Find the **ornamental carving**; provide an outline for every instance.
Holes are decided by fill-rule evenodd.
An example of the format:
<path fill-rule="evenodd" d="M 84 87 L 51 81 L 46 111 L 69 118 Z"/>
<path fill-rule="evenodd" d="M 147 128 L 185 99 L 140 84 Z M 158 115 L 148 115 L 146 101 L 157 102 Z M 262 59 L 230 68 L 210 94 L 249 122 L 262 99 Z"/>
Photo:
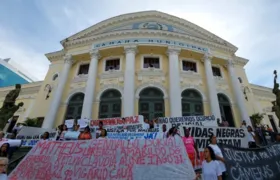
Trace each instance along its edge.
<path fill-rule="evenodd" d="M 121 76 L 120 78 L 116 78 L 106 79 L 101 79 L 100 82 L 101 86 L 105 86 L 117 84 L 116 85 L 120 84 L 120 82 L 123 82 L 123 78 Z"/>
<path fill-rule="evenodd" d="M 71 91 L 73 89 L 80 89 L 85 87 L 86 86 L 86 82 L 81 82 L 77 83 L 72 83 L 70 86 Z"/>
<path fill-rule="evenodd" d="M 138 80 L 144 82 L 142 83 L 149 82 L 153 82 L 162 83 L 166 80 L 165 75 L 165 74 L 162 70 L 158 70 L 153 68 L 148 68 L 150 69 L 139 71 L 137 74 L 137 78 Z"/>

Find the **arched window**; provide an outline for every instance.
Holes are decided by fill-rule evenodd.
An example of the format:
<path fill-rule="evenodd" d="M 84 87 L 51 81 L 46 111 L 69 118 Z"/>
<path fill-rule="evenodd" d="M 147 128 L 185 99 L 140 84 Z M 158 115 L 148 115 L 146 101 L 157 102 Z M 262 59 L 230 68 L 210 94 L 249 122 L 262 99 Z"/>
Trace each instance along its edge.
<path fill-rule="evenodd" d="M 231 105 L 228 97 L 225 95 L 221 93 L 217 94 L 218 98 L 222 119 L 225 119 L 228 123 L 230 127 L 235 127 L 235 125 L 232 112 L 231 107 Z"/>
<path fill-rule="evenodd" d="M 164 99 L 164 95 L 162 91 L 156 88 L 151 88 L 149 87 L 144 89 L 140 92 L 139 107 L 139 115 L 143 115 L 145 119 L 146 118 L 150 120 L 151 120 L 158 117 L 164 117 L 165 115 Z"/>
<path fill-rule="evenodd" d="M 112 89 L 106 91 L 101 95 L 99 109 L 99 119 L 104 118 L 121 117 L 121 111 L 122 107 L 121 98 L 121 94 L 118 90 Z"/>
<path fill-rule="evenodd" d="M 84 97 L 84 93 L 77 93 L 75 94 L 71 97 L 71 98 L 68 103 L 67 111 L 66 112 L 65 119 L 80 119 L 81 117 L 82 110 L 83 106 Z"/>
<path fill-rule="evenodd" d="M 182 95 L 182 101 L 181 99 L 182 107 L 182 116 L 193 116 L 204 115 L 203 107 L 203 103 L 201 94 L 196 90 L 190 89 L 186 89 L 188 90 L 184 90 L 181 95 Z"/>

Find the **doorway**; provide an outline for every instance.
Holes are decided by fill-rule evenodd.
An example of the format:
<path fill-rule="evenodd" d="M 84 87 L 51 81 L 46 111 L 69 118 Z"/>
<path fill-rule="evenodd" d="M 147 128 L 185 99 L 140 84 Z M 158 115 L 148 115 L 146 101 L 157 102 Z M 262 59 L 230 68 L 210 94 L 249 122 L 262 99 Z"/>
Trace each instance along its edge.
<path fill-rule="evenodd" d="M 221 117 L 225 119 L 228 123 L 230 127 L 235 127 L 235 124 L 233 116 L 231 107 L 230 102 L 227 96 L 223 94 L 219 93 L 218 96 L 219 105 L 220 109 Z"/>

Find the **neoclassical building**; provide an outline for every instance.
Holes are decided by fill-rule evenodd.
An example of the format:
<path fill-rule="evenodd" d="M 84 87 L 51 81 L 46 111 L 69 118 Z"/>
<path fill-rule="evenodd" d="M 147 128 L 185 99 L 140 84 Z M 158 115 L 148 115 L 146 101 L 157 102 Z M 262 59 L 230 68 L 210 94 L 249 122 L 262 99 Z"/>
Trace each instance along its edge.
<path fill-rule="evenodd" d="M 51 63 L 44 81 L 24 85 L 19 101 L 23 101 L 26 105 L 14 116 L 18 116 L 18 122 L 23 121 L 26 117 L 39 118 L 43 128 L 52 128 L 62 123 L 65 119 L 82 118 L 97 119 L 101 118 L 122 117 L 141 114 L 150 119 L 157 117 L 175 117 L 195 115 L 214 115 L 218 118 L 225 118 L 231 126 L 240 126 L 240 121 L 245 120 L 250 124 L 249 116 L 255 113 L 266 113 L 264 123 L 278 128 L 279 124 L 278 120 L 271 110 L 272 102 L 275 98 L 270 88 L 249 84 L 244 67 L 248 63 L 247 59 L 236 56 L 237 47 L 204 29 L 183 19 L 156 11 L 146 11 L 117 16 L 98 23 L 61 41 L 62 50 L 45 54 Z M 5 95 L 12 87 L 0 88 L 0 96 L 3 100 Z"/>

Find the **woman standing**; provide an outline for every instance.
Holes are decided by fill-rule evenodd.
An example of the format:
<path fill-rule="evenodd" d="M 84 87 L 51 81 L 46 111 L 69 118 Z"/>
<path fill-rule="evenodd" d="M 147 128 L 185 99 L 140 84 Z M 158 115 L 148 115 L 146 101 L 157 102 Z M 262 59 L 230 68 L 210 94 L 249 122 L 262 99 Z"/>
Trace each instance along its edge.
<path fill-rule="evenodd" d="M 182 137 L 182 139 L 184 143 L 188 156 L 194 168 L 195 166 L 195 161 L 196 157 L 198 158 L 198 160 L 200 159 L 199 155 L 199 151 L 198 150 L 195 142 L 193 137 L 191 135 L 190 137 L 189 128 L 184 127 L 185 137 Z M 195 158 L 195 154 L 196 156 Z"/>
<path fill-rule="evenodd" d="M 215 159 L 216 159 L 219 165 L 220 169 L 222 173 L 222 180 L 225 180 L 226 178 L 226 171 L 225 160 L 224 160 L 222 152 L 220 148 L 218 147 L 217 142 L 216 136 L 212 135 L 210 137 L 210 145 L 209 145 L 213 150 L 215 155 Z"/>
<path fill-rule="evenodd" d="M 92 136 L 91 135 L 89 126 L 86 126 L 84 129 L 84 131 L 80 133 L 79 137 L 77 138 L 80 140 L 88 140 L 92 139 Z"/>
<path fill-rule="evenodd" d="M 202 163 L 202 174 L 203 180 L 222 180 L 222 173 L 219 164 L 216 160 L 216 158 L 215 154 L 213 150 L 210 146 L 209 146 L 204 149 L 204 159 L 205 159 Z M 199 176 L 200 175 L 197 175 L 197 180 Z"/>

